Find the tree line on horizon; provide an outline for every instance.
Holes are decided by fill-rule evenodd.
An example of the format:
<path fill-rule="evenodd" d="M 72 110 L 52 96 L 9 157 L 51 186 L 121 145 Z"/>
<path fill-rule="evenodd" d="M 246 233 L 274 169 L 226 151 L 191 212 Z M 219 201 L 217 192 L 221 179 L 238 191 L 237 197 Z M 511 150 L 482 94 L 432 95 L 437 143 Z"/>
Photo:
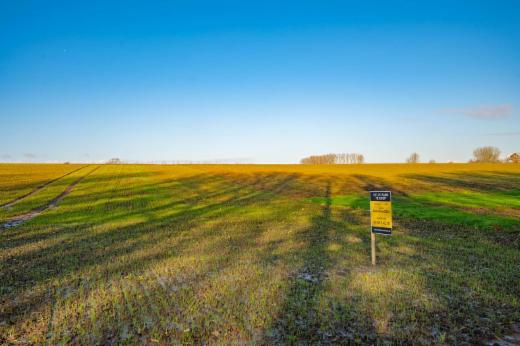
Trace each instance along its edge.
<path fill-rule="evenodd" d="M 319 165 L 332 164 L 361 164 L 365 162 L 365 158 L 362 154 L 352 153 L 342 153 L 338 154 L 330 153 L 331 154 L 315 155 L 311 155 L 300 160 L 301 164 Z M 476 148 L 473 152 L 473 157 L 468 163 L 520 163 L 520 152 L 513 153 L 504 159 L 500 159 L 501 151 L 497 147 L 490 146 Z M 410 156 L 406 158 L 405 162 L 410 164 L 421 163 L 419 153 L 414 152 Z M 429 163 L 436 163 L 436 160 L 430 160 Z"/>
<path fill-rule="evenodd" d="M 340 153 L 336 154 L 331 152 L 330 154 L 318 155 L 314 155 L 301 159 L 300 162 L 302 164 L 311 164 L 315 165 L 326 164 L 362 164 L 365 160 L 363 154 L 351 153 Z"/>
<path fill-rule="evenodd" d="M 500 158 L 501 152 L 497 147 L 488 146 L 476 148 L 473 152 L 473 158 L 468 161 L 470 163 L 520 163 L 520 153 L 514 153 L 510 155 L 503 159 Z M 404 161 L 407 163 L 420 163 L 420 157 L 418 153 L 414 152 Z M 430 160 L 429 163 L 435 163 L 435 160 Z"/>

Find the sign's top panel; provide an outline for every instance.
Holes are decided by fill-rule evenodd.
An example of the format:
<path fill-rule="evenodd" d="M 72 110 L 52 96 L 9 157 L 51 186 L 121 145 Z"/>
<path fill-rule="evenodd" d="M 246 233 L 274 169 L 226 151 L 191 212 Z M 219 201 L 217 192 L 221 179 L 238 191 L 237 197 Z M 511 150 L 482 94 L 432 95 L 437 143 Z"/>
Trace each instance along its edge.
<path fill-rule="evenodd" d="M 371 191 L 370 194 L 370 200 L 373 201 L 391 201 L 391 191 Z"/>

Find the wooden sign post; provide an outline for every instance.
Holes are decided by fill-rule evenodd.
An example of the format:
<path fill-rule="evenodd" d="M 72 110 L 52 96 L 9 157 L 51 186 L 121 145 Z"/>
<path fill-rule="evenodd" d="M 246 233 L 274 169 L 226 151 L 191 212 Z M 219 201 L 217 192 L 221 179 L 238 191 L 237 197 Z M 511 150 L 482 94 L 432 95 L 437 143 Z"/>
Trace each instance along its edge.
<path fill-rule="evenodd" d="M 376 249 L 375 236 L 376 234 L 391 235 L 392 231 L 392 218 L 391 195 L 391 191 L 370 191 L 371 231 L 371 253 L 372 265 L 376 266 Z"/>

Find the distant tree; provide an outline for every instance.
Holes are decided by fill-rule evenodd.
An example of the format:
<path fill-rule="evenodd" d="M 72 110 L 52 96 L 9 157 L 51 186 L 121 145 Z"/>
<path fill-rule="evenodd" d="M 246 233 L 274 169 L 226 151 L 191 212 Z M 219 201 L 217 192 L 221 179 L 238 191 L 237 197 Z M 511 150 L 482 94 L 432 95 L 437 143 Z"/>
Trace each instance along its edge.
<path fill-rule="evenodd" d="M 358 164 L 363 164 L 365 160 L 364 156 L 361 154 L 356 154 L 355 159 L 355 163 Z"/>
<path fill-rule="evenodd" d="M 108 163 L 106 164 L 120 164 L 123 162 L 118 158 L 112 158 L 106 162 Z"/>
<path fill-rule="evenodd" d="M 335 163 L 338 164 L 346 164 L 348 163 L 348 159 L 347 154 L 343 153 L 339 153 L 341 154 L 336 154 Z"/>
<path fill-rule="evenodd" d="M 433 164 L 437 162 L 433 159 L 430 159 L 429 162 L 431 164 Z"/>
<path fill-rule="evenodd" d="M 512 154 L 507 157 L 506 162 L 515 163 L 520 163 L 520 153 L 517 152 Z"/>
<path fill-rule="evenodd" d="M 327 154 L 323 155 L 316 155 L 310 156 L 305 158 L 300 161 L 303 164 L 311 164 L 315 165 L 328 164 L 334 164 L 336 158 L 335 154 Z"/>
<path fill-rule="evenodd" d="M 499 158 L 501 153 L 499 149 L 495 147 L 489 146 L 485 146 L 487 147 L 481 147 L 474 150 L 473 153 L 474 158 L 470 161 L 473 162 L 499 162 L 500 160 Z"/>
<path fill-rule="evenodd" d="M 418 154 L 414 152 L 414 153 L 411 154 L 406 160 L 407 163 L 419 163 L 420 161 L 420 159 L 419 154 Z"/>
<path fill-rule="evenodd" d="M 334 154 L 327 154 L 325 155 L 324 156 L 324 164 L 333 164 L 335 163 L 336 155 Z"/>

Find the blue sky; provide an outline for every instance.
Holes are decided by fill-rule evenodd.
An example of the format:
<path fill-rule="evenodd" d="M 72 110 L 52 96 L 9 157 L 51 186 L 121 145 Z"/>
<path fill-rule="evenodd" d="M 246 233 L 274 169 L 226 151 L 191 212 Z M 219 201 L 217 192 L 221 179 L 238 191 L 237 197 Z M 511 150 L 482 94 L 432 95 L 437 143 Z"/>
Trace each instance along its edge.
<path fill-rule="evenodd" d="M 467 161 L 476 146 L 494 145 L 506 153 L 520 150 L 520 2 L 516 1 L 234 1 L 58 2 L 50 1 L 2 1 L 0 5 L 0 161 L 97 161 L 115 157 L 136 161 L 171 160 L 214 160 L 265 163 L 292 163 L 307 155 L 334 152 L 363 152 L 368 162 L 401 162 L 415 150 L 423 161 Z"/>

